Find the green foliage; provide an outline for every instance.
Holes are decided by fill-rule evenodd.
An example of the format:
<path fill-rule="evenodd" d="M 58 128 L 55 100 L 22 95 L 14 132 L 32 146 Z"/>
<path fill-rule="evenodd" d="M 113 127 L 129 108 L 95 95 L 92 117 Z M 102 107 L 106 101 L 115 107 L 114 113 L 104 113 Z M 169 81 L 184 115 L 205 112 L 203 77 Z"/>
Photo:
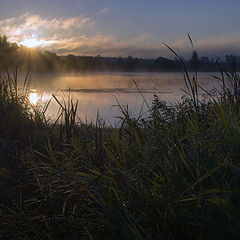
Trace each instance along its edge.
<path fill-rule="evenodd" d="M 2 77 L 0 87 L 1 156 L 0 175 L 0 235 L 1 239 L 152 239 L 238 239 L 240 235 L 240 191 L 239 187 L 240 177 L 239 159 L 240 155 L 240 123 L 238 86 L 240 77 L 235 73 L 231 74 L 223 71 L 220 80 L 223 89 L 215 97 L 208 93 L 209 97 L 208 101 L 202 101 L 199 95 L 199 87 L 197 83 L 197 70 L 192 75 L 184 71 L 188 95 L 173 107 L 156 96 L 149 109 L 149 116 L 145 119 L 131 118 L 127 108 L 120 106 L 122 125 L 118 128 L 107 127 L 97 118 L 96 126 L 78 123 L 76 115 L 78 104 L 69 99 L 62 103 L 54 96 L 61 109 L 59 117 L 55 123 L 47 121 L 44 117 L 45 109 L 34 109 L 27 99 L 27 91 L 18 91 L 16 79 Z M 19 164 L 10 167 L 2 163 L 9 160 L 9 155 Z M 22 132 L 18 134 L 19 127 Z M 17 133 L 12 135 L 11 131 Z"/>

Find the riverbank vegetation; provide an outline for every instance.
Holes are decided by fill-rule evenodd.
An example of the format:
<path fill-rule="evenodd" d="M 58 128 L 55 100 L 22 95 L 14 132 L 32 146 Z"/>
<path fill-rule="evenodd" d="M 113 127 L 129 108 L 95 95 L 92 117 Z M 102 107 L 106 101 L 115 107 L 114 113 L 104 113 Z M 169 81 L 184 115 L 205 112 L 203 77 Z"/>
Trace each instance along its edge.
<path fill-rule="evenodd" d="M 2 74 L 0 78 L 0 232 L 0 239 L 154 239 L 236 239 L 240 237 L 240 187 L 240 168 L 239 164 L 240 150 L 240 76 L 235 72 L 226 72 L 222 69 L 217 77 L 220 85 L 219 89 L 211 93 L 206 92 L 207 100 L 200 99 L 197 81 L 197 70 L 190 73 L 184 68 L 184 61 L 179 57 L 184 71 L 186 94 L 182 101 L 173 106 L 156 96 L 153 102 L 149 104 L 149 116 L 145 118 L 131 118 L 127 107 L 119 105 L 121 123 L 119 128 L 108 127 L 98 118 L 95 125 L 82 123 L 76 114 L 78 105 L 70 99 L 65 102 L 59 102 L 60 114 L 54 123 L 45 117 L 47 106 L 33 106 L 28 99 L 29 89 L 27 76 L 22 87 L 18 86 L 17 72 L 13 76 Z M 54 95 L 52 101 L 59 101 Z"/>

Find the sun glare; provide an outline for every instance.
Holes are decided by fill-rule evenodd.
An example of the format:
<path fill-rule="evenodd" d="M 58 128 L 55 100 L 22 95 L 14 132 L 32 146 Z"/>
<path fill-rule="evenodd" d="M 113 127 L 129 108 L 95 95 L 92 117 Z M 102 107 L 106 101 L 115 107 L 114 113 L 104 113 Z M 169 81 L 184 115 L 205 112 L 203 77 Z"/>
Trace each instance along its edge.
<path fill-rule="evenodd" d="M 37 94 L 36 90 L 32 90 L 29 95 L 29 99 L 30 103 L 35 105 L 35 103 L 36 105 L 39 100 L 40 99 Z"/>
<path fill-rule="evenodd" d="M 21 45 L 31 48 L 40 47 L 47 46 L 47 45 L 55 43 L 55 41 L 48 41 L 40 39 L 32 38 L 28 38 L 24 39 L 21 43 L 20 41 L 20 45 Z"/>

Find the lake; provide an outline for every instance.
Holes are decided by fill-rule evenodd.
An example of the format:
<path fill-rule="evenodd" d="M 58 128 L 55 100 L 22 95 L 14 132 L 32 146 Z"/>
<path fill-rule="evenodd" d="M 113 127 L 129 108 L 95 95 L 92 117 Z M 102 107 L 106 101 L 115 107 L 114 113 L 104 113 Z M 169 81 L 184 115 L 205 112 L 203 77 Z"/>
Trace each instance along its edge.
<path fill-rule="evenodd" d="M 180 100 L 184 93 L 181 89 L 185 89 L 183 73 L 99 73 L 95 74 L 91 73 L 84 73 L 84 74 L 42 75 L 32 75 L 32 77 L 35 81 L 34 88 L 36 88 L 38 96 L 41 95 L 41 102 L 43 103 L 49 100 L 53 94 L 58 98 L 60 102 L 70 97 L 75 101 L 79 100 L 78 111 L 78 115 L 83 122 L 95 122 L 98 111 L 101 118 L 105 121 L 107 125 L 117 125 L 117 119 L 115 118 L 121 116 L 119 109 L 116 105 L 119 103 L 124 106 L 128 106 L 130 112 L 133 117 L 138 117 L 140 113 L 147 117 L 148 107 L 144 102 L 143 96 L 150 106 L 155 93 L 160 99 L 165 100 L 170 103 L 173 103 Z M 217 86 L 218 82 L 212 75 L 220 75 L 216 73 L 199 73 L 199 84 L 208 91 Z M 59 106 L 53 98 L 47 112 L 47 115 L 52 118 L 56 118 Z"/>

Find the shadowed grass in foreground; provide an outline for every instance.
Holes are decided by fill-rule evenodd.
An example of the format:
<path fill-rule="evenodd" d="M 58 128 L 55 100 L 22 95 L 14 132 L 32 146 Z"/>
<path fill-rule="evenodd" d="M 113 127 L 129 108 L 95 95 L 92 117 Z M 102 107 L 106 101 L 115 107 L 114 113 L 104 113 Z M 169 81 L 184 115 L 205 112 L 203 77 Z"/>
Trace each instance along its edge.
<path fill-rule="evenodd" d="M 122 116 L 121 128 L 108 128 L 100 120 L 96 120 L 96 126 L 77 123 L 76 118 L 77 105 L 72 102 L 60 103 L 61 112 L 56 123 L 49 122 L 44 118 L 45 109 L 37 109 L 29 103 L 27 95 L 12 86 L 10 78 L 1 77 L 0 100 L 0 147 L 1 151 L 0 188 L 0 239 L 7 239 L 212 239 L 236 239 L 240 237 L 240 191 L 239 187 L 240 175 L 239 157 L 240 151 L 239 76 L 235 73 L 222 73 L 222 78 L 219 78 L 222 89 L 216 96 L 209 96 L 209 101 L 200 101 L 198 97 L 197 72 L 192 79 L 186 71 L 185 76 L 188 95 L 179 103 L 171 107 L 156 96 L 150 107 L 150 113 L 148 119 L 134 119 L 130 117 L 127 109 L 119 105 Z"/>

